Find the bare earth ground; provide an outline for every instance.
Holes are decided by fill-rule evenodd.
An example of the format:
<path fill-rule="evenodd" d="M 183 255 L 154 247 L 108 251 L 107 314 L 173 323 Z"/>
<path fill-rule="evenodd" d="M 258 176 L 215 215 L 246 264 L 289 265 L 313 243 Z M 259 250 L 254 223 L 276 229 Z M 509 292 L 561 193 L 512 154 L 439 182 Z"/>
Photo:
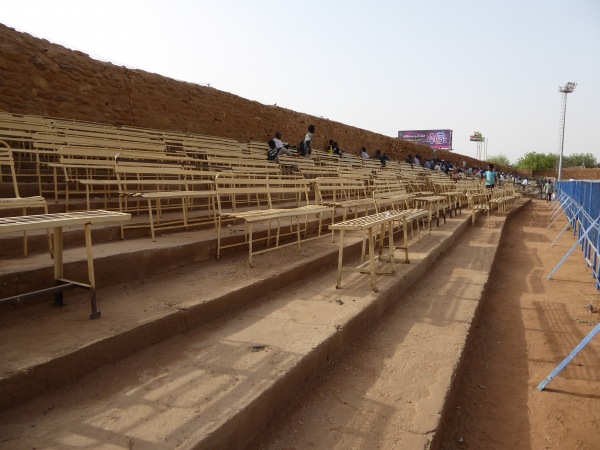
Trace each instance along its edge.
<path fill-rule="evenodd" d="M 549 246 L 566 222 L 561 220 L 547 231 L 548 204 L 536 201 L 509 219 L 490 279 L 485 299 L 459 371 L 447 418 L 438 431 L 440 448 L 596 449 L 600 438 L 600 339 L 596 339 L 543 393 L 535 387 L 582 340 L 599 318 L 600 299 L 579 251 L 574 254 L 550 282 L 545 278 L 575 241 L 570 233 L 563 236 L 555 247 Z M 297 349 L 310 344 L 311 333 L 322 333 L 332 328 L 330 316 L 358 307 L 349 297 L 372 295 L 362 283 L 339 293 L 332 289 L 332 274 L 327 270 L 277 291 L 233 314 L 144 350 L 131 357 L 97 370 L 81 382 L 41 397 L 0 415 L 0 448 L 128 448 L 176 448 L 202 427 L 197 418 L 206 409 L 233 408 L 236 402 L 281 368 L 284 355 L 292 362 Z M 286 449 L 329 448 L 427 448 L 445 390 L 434 381 L 421 393 L 422 379 L 449 377 L 449 373 L 436 373 L 439 362 L 422 357 L 439 349 L 439 358 L 453 358 L 462 348 L 450 340 L 456 328 L 470 326 L 459 318 L 470 317 L 479 297 L 470 295 L 468 279 L 479 282 L 478 261 L 484 262 L 494 229 L 488 230 L 482 217 L 475 228 L 470 227 L 424 278 L 416 282 L 383 316 L 322 373 L 302 390 L 292 404 L 280 412 L 250 448 Z M 247 268 L 243 254 L 170 272 L 156 277 L 150 288 L 142 282 L 106 288 L 101 298 L 104 321 L 87 321 L 87 299 L 75 297 L 60 311 L 34 306 L 3 320 L 5 329 L 18 329 L 17 321 L 26 317 L 39 325 L 30 336 L 32 343 L 47 342 L 59 354 L 83 333 L 111 334 L 103 329 L 127 320 L 143 323 L 217 294 L 272 275 L 279 267 L 335 245 L 326 239 L 303 246 L 302 255 L 292 248 L 263 255 L 257 261 L 257 270 Z M 261 316 L 284 327 L 283 342 L 270 342 L 271 329 L 261 330 L 269 351 L 248 354 L 249 334 Z M 308 328 L 286 317 L 297 308 L 308 314 Z M 447 338 L 440 341 L 430 329 L 444 330 Z M 227 366 L 214 365 L 225 353 L 230 360 Z M 202 374 L 209 372 L 222 375 L 207 375 L 213 385 L 206 385 Z M 341 298 L 345 300 L 343 308 L 327 298 Z M 424 318 L 420 321 L 403 320 L 410 315 Z M 455 296 L 468 300 L 456 306 Z M 592 314 L 584 306 L 589 303 L 595 308 Z M 202 389 L 214 390 L 209 399 Z M 41 320 L 58 314 L 59 320 Z M 412 301 L 427 296 L 429 301 Z"/>
<path fill-rule="evenodd" d="M 600 339 L 595 339 L 542 393 L 535 388 L 589 332 L 599 320 L 600 298 L 579 251 L 572 255 L 550 281 L 546 277 L 576 241 L 571 234 L 564 234 L 554 247 L 549 246 L 566 223 L 561 219 L 548 231 L 549 204 L 535 200 L 531 205 L 509 220 L 490 278 L 486 295 L 472 334 L 448 409 L 448 419 L 437 432 L 436 443 L 443 449 L 465 448 L 482 449 L 600 449 Z M 277 416 L 270 426 L 253 442 L 252 449 L 423 448 L 421 441 L 399 443 L 400 427 L 408 423 L 418 429 L 419 416 L 407 417 L 401 410 L 411 410 L 411 379 L 404 376 L 407 365 L 416 365 L 416 372 L 428 370 L 428 362 L 413 358 L 408 361 L 394 359 L 395 349 L 403 345 L 403 333 L 398 330 L 399 317 L 410 313 L 410 298 L 426 295 L 451 296 L 440 273 L 434 269 L 412 288 L 385 316 L 357 341 L 319 377 L 299 393 L 295 401 Z M 455 248 L 440 259 L 439 265 L 451 268 L 456 252 Z M 468 232 L 456 243 L 460 246 L 469 246 L 469 239 L 476 239 L 477 227 L 472 234 Z M 399 405 L 399 408 L 381 408 L 385 404 Z M 587 304 L 593 305 L 594 314 L 585 309 Z M 422 345 L 431 346 L 425 337 Z"/>

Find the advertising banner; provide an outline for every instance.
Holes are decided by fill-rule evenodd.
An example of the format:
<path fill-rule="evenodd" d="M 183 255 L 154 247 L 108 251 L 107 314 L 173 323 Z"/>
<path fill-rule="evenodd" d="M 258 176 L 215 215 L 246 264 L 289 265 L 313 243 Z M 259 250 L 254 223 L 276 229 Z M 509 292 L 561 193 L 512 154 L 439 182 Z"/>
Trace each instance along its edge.
<path fill-rule="evenodd" d="M 400 131 L 398 133 L 398 138 L 415 143 L 428 146 L 434 149 L 452 150 L 452 130 L 446 129 L 444 130 L 422 130 Z"/>

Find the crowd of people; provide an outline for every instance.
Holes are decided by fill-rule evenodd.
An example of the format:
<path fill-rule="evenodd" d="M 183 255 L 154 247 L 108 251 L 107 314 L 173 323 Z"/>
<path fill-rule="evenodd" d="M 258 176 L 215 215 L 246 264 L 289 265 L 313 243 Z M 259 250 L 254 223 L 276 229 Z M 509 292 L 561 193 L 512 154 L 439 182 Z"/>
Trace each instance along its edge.
<path fill-rule="evenodd" d="M 486 188 L 491 189 L 504 183 L 510 183 L 514 185 L 520 185 L 524 191 L 528 187 L 529 180 L 525 177 L 518 175 L 496 171 L 494 164 L 489 164 L 486 169 L 475 166 L 468 166 L 466 160 L 459 163 L 435 158 L 435 151 L 432 159 L 424 159 L 419 153 L 414 156 L 410 153 L 405 161 L 413 167 L 417 166 L 432 170 L 441 171 L 450 176 L 455 181 L 465 176 L 485 178 Z M 296 154 L 290 150 L 290 144 L 282 141 L 282 134 L 278 130 L 272 139 L 268 142 L 267 159 L 279 163 L 279 156 L 283 155 L 310 158 L 312 151 L 312 143 L 315 132 L 315 126 L 311 124 L 307 128 L 307 132 L 303 139 L 296 147 Z M 372 157 L 364 145 L 358 153 L 359 157 L 365 159 L 378 159 L 384 167 L 390 159 L 385 153 L 378 149 Z M 348 157 L 349 153 L 342 151 L 335 140 L 331 139 L 327 143 L 326 151 L 341 158 Z M 551 200 L 554 189 L 553 182 L 549 179 L 537 181 L 547 200 Z"/>
<path fill-rule="evenodd" d="M 296 151 L 294 154 L 290 149 L 290 144 L 286 142 L 282 141 L 282 132 L 276 131 L 274 137 L 268 141 L 267 160 L 279 163 L 279 156 L 284 155 L 298 157 L 310 158 L 312 151 L 312 142 L 315 131 L 315 126 L 311 124 L 307 128 L 307 132 L 304 138 L 296 147 Z M 375 155 L 370 156 L 365 146 L 361 148 L 359 156 L 366 159 L 370 158 L 379 160 L 383 166 L 390 158 L 380 150 L 376 150 Z M 341 158 L 350 156 L 347 152 L 343 152 L 335 140 L 330 139 L 326 148 L 327 152 L 338 156 Z"/>

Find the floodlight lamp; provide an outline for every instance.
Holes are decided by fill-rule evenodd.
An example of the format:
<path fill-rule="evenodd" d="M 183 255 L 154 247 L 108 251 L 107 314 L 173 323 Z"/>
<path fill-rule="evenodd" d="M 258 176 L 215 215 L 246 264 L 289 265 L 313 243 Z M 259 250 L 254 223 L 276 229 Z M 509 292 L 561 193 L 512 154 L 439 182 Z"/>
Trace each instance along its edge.
<path fill-rule="evenodd" d="M 564 86 L 559 86 L 559 92 L 566 93 L 566 94 L 571 93 L 574 91 L 577 85 L 577 83 L 573 82 L 569 82 Z"/>

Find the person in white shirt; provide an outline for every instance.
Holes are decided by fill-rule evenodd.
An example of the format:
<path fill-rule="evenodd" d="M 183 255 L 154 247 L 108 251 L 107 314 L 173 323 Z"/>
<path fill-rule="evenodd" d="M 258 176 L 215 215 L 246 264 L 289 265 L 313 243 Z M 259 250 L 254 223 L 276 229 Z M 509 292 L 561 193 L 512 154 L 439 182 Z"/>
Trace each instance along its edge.
<path fill-rule="evenodd" d="M 369 156 L 365 147 L 362 147 L 360 155 L 361 158 L 368 159 L 369 157 Z"/>
<path fill-rule="evenodd" d="M 280 140 L 282 136 L 281 132 L 277 131 L 273 140 L 275 144 L 276 150 L 277 148 L 277 158 L 281 155 L 294 156 L 292 152 L 289 149 L 289 144 Z"/>
<path fill-rule="evenodd" d="M 310 158 L 312 149 L 311 147 L 312 139 L 314 135 L 315 131 L 315 126 L 313 125 L 309 125 L 307 134 L 305 136 L 303 143 L 303 147 L 304 155 L 306 158 Z"/>

